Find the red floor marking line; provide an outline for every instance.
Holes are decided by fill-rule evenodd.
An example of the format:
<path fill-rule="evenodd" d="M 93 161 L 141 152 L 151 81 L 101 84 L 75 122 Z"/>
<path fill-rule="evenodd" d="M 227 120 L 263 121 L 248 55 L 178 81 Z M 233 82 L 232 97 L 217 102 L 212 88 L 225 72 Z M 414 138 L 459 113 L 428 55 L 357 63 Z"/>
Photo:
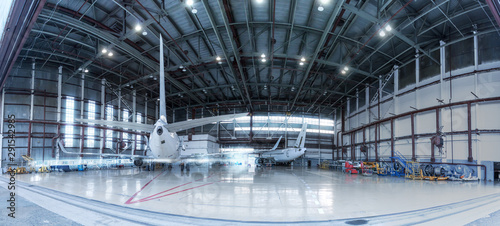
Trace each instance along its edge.
<path fill-rule="evenodd" d="M 209 185 L 216 183 L 214 182 L 206 184 L 205 184 L 190 188 L 175 192 L 174 192 L 160 196 L 156 197 L 155 196 L 161 193 L 155 194 L 154 195 L 138 200 L 139 201 L 135 201 L 132 203 L 143 202 L 150 201 L 156 199 L 157 199 L 168 196 L 176 194 L 190 190 L 198 188 Z"/>
<path fill-rule="evenodd" d="M 194 182 L 189 182 L 166 190 L 150 196 L 144 198 L 136 201 L 132 201 L 136 196 L 139 193 L 155 179 L 164 172 L 164 171 L 158 175 L 150 181 L 147 183 L 137 192 L 129 199 L 124 203 L 127 204 L 131 204 L 135 203 L 148 201 L 159 198 L 175 194 L 200 187 L 201 187 L 215 183 L 215 182 L 210 183 L 203 185 L 197 186 L 192 188 L 186 189 L 180 191 L 167 194 L 159 197 L 154 197 L 156 196 L 163 193 L 167 192 L 186 185 L 193 183 Z M 210 176 L 196 180 L 194 181 L 198 181 L 212 177 L 215 174 L 211 174 Z"/>
<path fill-rule="evenodd" d="M 126 201 L 125 204 L 130 204 L 133 199 L 135 198 L 138 193 L 139 193 L 154 180 L 163 173 L 166 171 L 163 171 L 161 172 L 156 176 L 148 182 L 138 191 L 132 196 L 131 197 L 131 198 Z"/>

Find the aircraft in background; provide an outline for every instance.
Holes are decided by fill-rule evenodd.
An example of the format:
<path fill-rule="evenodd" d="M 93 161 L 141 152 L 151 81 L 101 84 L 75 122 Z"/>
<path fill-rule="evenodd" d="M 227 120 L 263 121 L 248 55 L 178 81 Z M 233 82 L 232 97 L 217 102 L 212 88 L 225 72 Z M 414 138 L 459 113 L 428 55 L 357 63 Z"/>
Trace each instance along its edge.
<path fill-rule="evenodd" d="M 260 154 L 260 156 L 256 159 L 256 163 L 262 165 L 265 161 L 265 159 L 272 159 L 276 162 L 282 163 L 286 163 L 290 162 L 303 155 L 306 150 L 305 145 L 305 141 L 307 129 L 307 123 L 304 123 L 302 128 L 295 143 L 293 147 L 284 149 L 280 149 L 276 150 L 280 142 L 282 137 L 280 137 L 276 144 L 271 150 Z"/>
<path fill-rule="evenodd" d="M 98 155 L 112 157 L 125 157 L 133 159 L 136 166 L 142 166 L 144 162 L 143 159 L 151 159 L 156 162 L 173 162 L 181 160 L 181 152 L 186 149 L 182 141 L 175 132 L 184 130 L 215 122 L 227 120 L 248 115 L 248 113 L 244 113 L 227 115 L 210 117 L 168 124 L 166 119 L 165 82 L 163 48 L 163 43 L 161 35 L 160 36 L 160 90 L 160 119 L 153 125 L 128 122 L 100 120 L 78 119 L 76 121 L 124 128 L 144 132 L 150 133 L 148 145 L 150 151 L 148 156 L 142 155 L 108 154 L 87 153 L 91 155 Z M 67 152 L 64 148 L 60 141 L 59 143 L 63 152 L 73 154 L 82 154 Z"/>

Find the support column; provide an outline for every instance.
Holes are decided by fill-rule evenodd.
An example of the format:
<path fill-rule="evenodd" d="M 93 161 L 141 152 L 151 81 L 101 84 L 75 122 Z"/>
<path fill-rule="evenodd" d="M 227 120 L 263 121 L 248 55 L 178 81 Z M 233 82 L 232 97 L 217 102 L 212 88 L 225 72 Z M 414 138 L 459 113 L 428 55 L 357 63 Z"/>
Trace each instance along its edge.
<path fill-rule="evenodd" d="M 394 119 L 391 119 L 391 132 L 390 130 L 391 134 L 391 157 L 394 157 Z"/>
<path fill-rule="evenodd" d="M 440 43 L 440 80 L 439 84 L 440 92 L 439 91 L 440 96 L 440 100 L 444 100 L 444 78 L 446 71 L 445 45 L 446 43 L 445 42 L 441 40 Z M 446 162 L 446 156 L 441 156 L 442 160 L 440 161 L 445 162 Z M 439 110 L 439 114 L 442 115 L 444 110 L 445 109 L 441 108 Z M 441 118 L 439 122 L 440 124 L 441 122 Z"/>
<path fill-rule="evenodd" d="M 334 123 L 334 135 L 333 139 L 335 142 L 335 145 L 333 146 L 337 147 L 333 149 L 332 152 L 332 160 L 335 160 L 335 151 L 337 151 L 337 159 L 338 157 L 338 150 L 339 146 L 338 139 L 335 141 L 335 137 L 338 137 L 337 132 L 337 109 L 335 109 L 334 114 L 334 119 L 333 117 Z"/>
<path fill-rule="evenodd" d="M 470 101 L 467 105 L 468 123 L 468 161 L 471 162 L 473 161 L 472 150 L 472 136 L 471 132 L 472 128 L 471 123 L 471 105 Z"/>
<path fill-rule="evenodd" d="M 118 114 L 118 118 L 117 116 L 118 121 L 121 121 L 121 113 L 122 113 L 121 109 L 122 97 L 121 92 L 121 88 L 119 88 L 118 93 L 118 108 L 117 110 Z"/>
<path fill-rule="evenodd" d="M 147 124 L 148 122 L 148 98 L 146 94 L 144 104 L 144 124 Z"/>
<path fill-rule="evenodd" d="M 105 88 L 106 87 L 105 84 L 106 80 L 102 78 L 101 83 L 101 120 L 105 120 L 105 111 L 106 107 L 105 96 L 106 95 Z M 101 135 L 100 152 L 102 154 L 104 153 L 105 141 L 105 135 L 106 131 L 103 129 L 101 129 L 100 132 Z M 102 159 L 102 156 L 101 157 Z"/>
<path fill-rule="evenodd" d="M 321 164 L 321 131 L 320 133 L 321 129 L 321 107 L 319 107 L 318 114 L 318 140 L 319 156 L 319 161 Z"/>
<path fill-rule="evenodd" d="M 420 58 L 418 50 L 416 50 L 416 52 L 415 59 L 416 57 L 415 64 L 415 75 L 416 79 L 415 88 L 415 108 L 420 109 L 419 102 L 419 89 L 418 89 L 420 81 Z M 418 133 L 418 116 L 417 112 L 414 116 L 415 124 L 415 128 L 414 132 L 417 133 Z"/>
<path fill-rule="evenodd" d="M 366 146 L 365 147 L 366 143 L 366 127 L 363 127 L 363 145 L 362 147 L 365 152 L 366 161 L 370 160 L 368 158 L 368 153 L 369 153 L 367 148 L 365 148 Z"/>
<path fill-rule="evenodd" d="M 341 152 L 342 160 L 344 157 L 344 144 L 343 139 L 345 131 L 345 109 L 343 104 L 342 103 L 341 112 L 341 144 L 340 149 L 341 147 Z M 346 159 L 347 161 L 347 158 Z"/>
<path fill-rule="evenodd" d="M 415 118 L 415 114 L 411 114 L 411 129 L 412 145 L 412 161 L 416 161 L 416 151 L 415 132 L 415 122 L 414 124 Z"/>
<path fill-rule="evenodd" d="M 352 126 L 350 120 L 350 114 L 351 116 L 350 107 L 350 98 L 347 98 L 347 104 L 346 115 L 348 122 L 349 128 L 344 129 L 344 133 L 346 130 L 350 130 L 348 129 L 353 127 Z"/>
<path fill-rule="evenodd" d="M 30 121 L 34 120 L 33 119 L 34 113 L 34 103 L 35 81 L 35 59 L 33 59 L 31 75 L 32 75 L 31 80 L 31 90 L 30 107 Z M 28 132 L 31 133 L 31 131 Z"/>
<path fill-rule="evenodd" d="M 370 92 L 369 84 L 367 82 L 365 85 L 365 104 L 366 110 L 365 108 L 366 120 L 366 124 L 369 124 L 370 122 L 369 118 L 370 112 L 370 100 L 369 96 Z M 366 139 L 370 140 L 370 136 L 369 129 L 368 130 L 368 136 L 365 135 L 364 140 L 364 142 L 366 142 Z M 369 150 L 370 150 L 366 144 L 365 144 L 366 148 L 366 154 L 368 157 Z"/>
<path fill-rule="evenodd" d="M 34 91 L 35 85 L 35 60 L 33 57 L 31 76 L 31 85 L 30 94 L 31 92 L 30 99 L 30 116 L 29 118 L 30 120 L 28 128 L 28 139 L 27 156 L 31 156 L 32 140 L 31 136 L 32 134 L 32 124 L 34 113 L 34 95 L 35 89 Z"/>
<path fill-rule="evenodd" d="M 61 126 L 60 122 L 61 124 L 62 106 L 62 66 L 59 66 L 58 71 L 58 87 L 57 85 L 58 90 L 57 105 L 57 123 L 58 123 L 57 127 L 57 131 L 58 135 L 56 136 L 60 136 Z M 56 145 L 56 151 L 55 155 L 56 163 L 57 165 L 59 158 L 60 154 L 60 149 L 59 145 Z"/>
<path fill-rule="evenodd" d="M 132 95 L 132 111 L 133 109 L 132 116 L 132 121 L 133 123 L 137 123 L 137 118 L 136 101 L 137 103 L 136 96 L 136 90 L 133 90 Z M 132 151 L 133 155 L 135 155 L 137 143 L 137 135 L 133 134 L 132 134 L 134 142 L 132 147 Z"/>
<path fill-rule="evenodd" d="M 395 68 L 394 75 L 394 91 L 393 95 L 394 109 L 394 114 L 397 115 L 400 113 L 399 108 L 399 99 L 397 95 L 399 94 L 399 85 L 398 87 L 399 81 L 399 67 L 395 65 L 394 68 Z M 393 137 L 397 135 L 396 132 L 397 130 L 398 132 L 398 121 L 399 120 L 395 119 L 393 121 L 393 128 L 392 135 Z M 393 146 L 395 145 L 394 143 Z"/>
<path fill-rule="evenodd" d="M 355 132 L 351 132 L 353 133 L 350 133 L 351 143 L 351 160 L 353 161 L 357 160 L 355 158 L 356 155 L 355 154 Z"/>
<path fill-rule="evenodd" d="M 439 139 L 438 134 L 439 134 L 440 124 L 440 110 L 438 107 L 436 110 L 436 138 Z M 435 150 L 434 146 L 435 146 L 432 142 L 432 137 L 431 139 L 431 162 L 435 162 Z"/>
<path fill-rule="evenodd" d="M 81 85 L 80 106 L 80 118 L 83 119 L 84 117 L 85 95 L 84 97 L 85 89 L 85 74 L 82 69 L 81 81 Z M 80 153 L 83 153 L 85 138 L 85 127 L 82 126 L 81 128 L 80 141 Z M 83 155 L 82 156 L 81 154 L 79 159 L 81 162 Z"/>
<path fill-rule="evenodd" d="M 479 67 L 479 58 L 478 54 L 479 54 L 478 40 L 476 27 L 477 26 L 473 25 L 474 29 L 473 31 L 474 35 L 474 67 L 475 71 L 474 78 L 475 82 L 474 87 L 474 92 L 477 96 L 478 94 L 478 87 L 479 83 L 477 70 L 478 71 L 479 70 L 478 65 Z M 479 165 L 480 156 L 481 152 L 478 146 L 480 135 L 479 137 L 476 133 L 475 137 L 476 137 L 475 145 L 476 143 L 476 160 Z M 476 129 L 477 131 L 478 119 L 479 107 L 479 103 L 477 102 L 474 104 L 475 108 L 475 117 L 474 117 Z M 473 161 L 472 154 L 472 144 L 471 142 L 469 151 L 470 159 L 467 159 L 471 162 Z M 482 173 L 482 168 L 477 166 L 476 171 L 478 176 L 483 174 Z"/>

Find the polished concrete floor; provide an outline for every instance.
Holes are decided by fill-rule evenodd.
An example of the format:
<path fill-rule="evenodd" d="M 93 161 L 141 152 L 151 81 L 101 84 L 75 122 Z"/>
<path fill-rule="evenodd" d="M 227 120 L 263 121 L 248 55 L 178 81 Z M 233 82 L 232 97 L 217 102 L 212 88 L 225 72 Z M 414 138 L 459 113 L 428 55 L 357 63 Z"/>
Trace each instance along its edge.
<path fill-rule="evenodd" d="M 191 167 L 191 172 L 181 172 L 177 166 L 171 170 L 143 171 L 136 168 L 116 170 L 98 170 L 79 172 L 17 175 L 17 180 L 81 197 L 116 205 L 156 212 L 199 218 L 220 219 L 238 222 L 302 222 L 307 223 L 343 220 L 349 224 L 349 219 L 355 224 L 369 223 L 396 224 L 428 223 L 439 224 L 441 220 L 448 223 L 467 224 L 500 210 L 500 186 L 491 183 L 477 182 L 429 181 L 414 181 L 401 178 L 374 176 L 349 175 L 336 171 L 300 167 L 248 168 L 244 166 L 216 167 Z"/>

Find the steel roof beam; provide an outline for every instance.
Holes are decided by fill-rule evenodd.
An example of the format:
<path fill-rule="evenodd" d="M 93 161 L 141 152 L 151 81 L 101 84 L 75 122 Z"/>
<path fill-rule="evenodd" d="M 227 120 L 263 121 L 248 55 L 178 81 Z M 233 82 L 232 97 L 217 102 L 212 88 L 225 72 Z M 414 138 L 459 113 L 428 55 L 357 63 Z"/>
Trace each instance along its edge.
<path fill-rule="evenodd" d="M 159 67 L 157 63 L 152 60 L 141 55 L 139 51 L 128 45 L 124 43 L 118 38 L 111 34 L 103 31 L 95 27 L 73 18 L 57 12 L 54 12 L 53 16 L 50 15 L 51 12 L 44 9 L 41 13 L 40 17 L 53 20 L 67 23 L 72 26 L 95 36 L 104 41 L 108 42 L 112 44 L 137 60 L 149 68 L 154 71 L 158 71 Z M 170 76 L 171 75 L 166 74 L 165 77 L 173 84 L 177 87 L 185 92 L 195 101 L 204 106 L 204 103 L 198 97 L 190 93 L 188 88 L 178 81 Z"/>
<path fill-rule="evenodd" d="M 418 50 L 427 56 L 432 60 L 438 64 L 441 64 L 438 60 L 433 58 L 429 53 L 425 51 L 416 43 L 395 29 L 394 29 L 390 32 L 393 34 L 404 42 L 408 44 L 414 48 Z M 377 18 L 365 12 L 360 10 L 355 7 L 348 4 L 343 4 L 343 7 L 353 13 L 368 20 L 369 21 L 371 21 L 382 24 L 386 21 Z"/>
<path fill-rule="evenodd" d="M 334 8 L 334 12 L 330 17 L 325 28 L 324 29 L 325 32 L 323 33 L 309 62 L 307 68 L 301 81 L 295 97 L 290 108 L 293 108 L 300 94 L 307 79 L 316 59 L 324 44 L 330 32 L 330 31 L 334 25 L 334 21 L 339 13 L 341 9 L 341 5 L 346 1 L 344 0 L 340 0 L 335 4 Z"/>

